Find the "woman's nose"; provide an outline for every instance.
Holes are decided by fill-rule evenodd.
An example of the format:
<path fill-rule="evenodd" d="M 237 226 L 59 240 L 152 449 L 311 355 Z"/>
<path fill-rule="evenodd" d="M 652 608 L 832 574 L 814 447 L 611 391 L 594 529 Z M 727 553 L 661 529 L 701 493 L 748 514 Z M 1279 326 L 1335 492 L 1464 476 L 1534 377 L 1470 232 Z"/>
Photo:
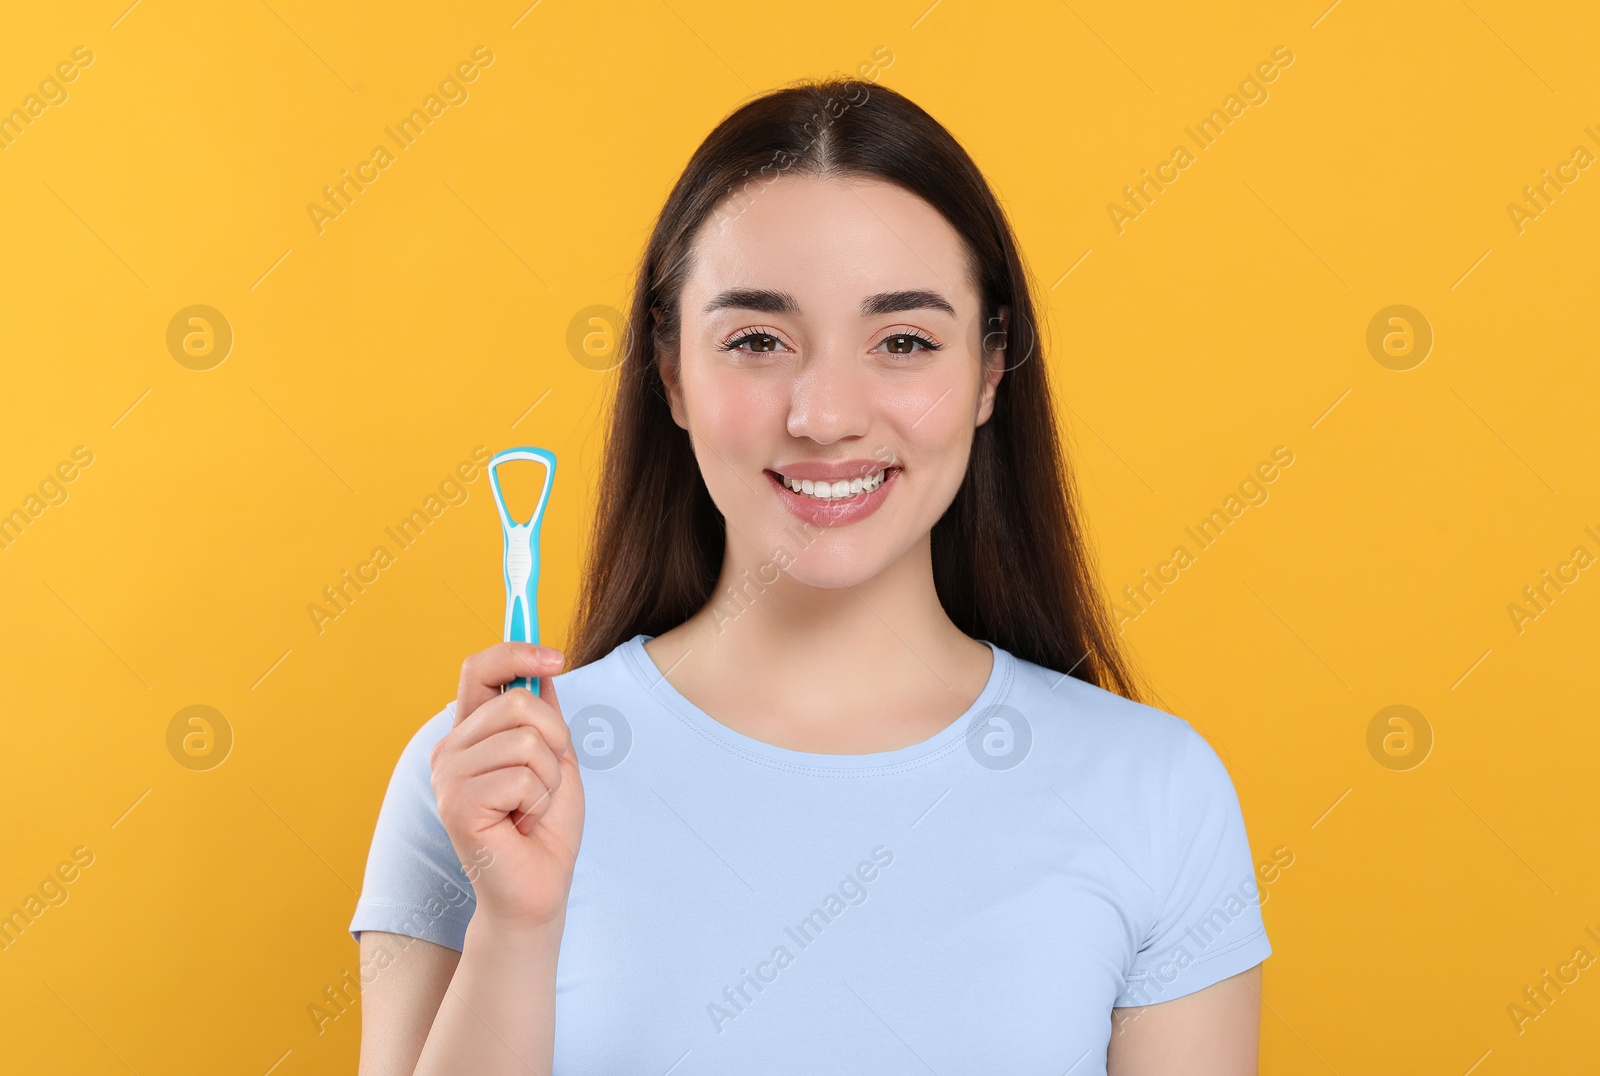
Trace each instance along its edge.
<path fill-rule="evenodd" d="M 871 395 L 858 359 L 846 348 L 828 347 L 815 352 L 808 357 L 791 383 L 788 431 L 792 436 L 808 438 L 822 444 L 866 433 L 870 426 Z"/>

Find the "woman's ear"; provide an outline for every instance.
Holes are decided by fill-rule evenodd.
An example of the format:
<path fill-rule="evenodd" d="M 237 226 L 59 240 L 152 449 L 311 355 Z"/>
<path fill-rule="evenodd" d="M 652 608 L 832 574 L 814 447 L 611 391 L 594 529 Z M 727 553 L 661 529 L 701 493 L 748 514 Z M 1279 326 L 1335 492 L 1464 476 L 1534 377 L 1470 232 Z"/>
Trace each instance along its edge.
<path fill-rule="evenodd" d="M 652 350 L 655 357 L 658 373 L 665 389 L 671 415 L 675 423 L 687 431 L 688 426 L 682 399 L 682 393 L 678 356 L 668 358 L 662 354 L 659 346 L 654 346 Z M 651 306 L 653 329 L 659 327 L 662 315 L 659 307 Z"/>
<path fill-rule="evenodd" d="M 683 403 L 681 381 L 678 375 L 677 362 L 666 359 L 658 353 L 657 358 L 658 371 L 666 391 L 666 395 L 671 415 L 675 423 L 687 431 L 688 426 Z"/>
<path fill-rule="evenodd" d="M 990 325 L 982 339 L 983 380 L 980 389 L 980 398 L 975 425 L 982 425 L 992 414 L 994 400 L 998 385 L 1007 365 L 1011 308 L 1007 305 L 1001 305 L 996 316 L 989 318 Z"/>

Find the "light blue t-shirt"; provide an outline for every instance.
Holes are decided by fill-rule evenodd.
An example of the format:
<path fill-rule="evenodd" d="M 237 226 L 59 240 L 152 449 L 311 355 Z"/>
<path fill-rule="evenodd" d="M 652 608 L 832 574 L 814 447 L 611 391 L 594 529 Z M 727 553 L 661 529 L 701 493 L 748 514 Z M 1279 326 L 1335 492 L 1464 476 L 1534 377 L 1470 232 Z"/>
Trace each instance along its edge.
<path fill-rule="evenodd" d="M 1113 1008 L 1168 1001 L 1253 967 L 1271 954 L 1236 790 L 1216 752 L 1184 720 L 1015 657 L 995 645 L 992 676 L 968 713 L 929 739 L 902 749 L 856 756 L 791 751 L 740 734 L 700 711 L 659 674 L 637 635 L 599 660 L 554 678 L 579 755 L 587 812 L 557 968 L 555 1074 L 875 1073 L 1103 1074 Z M 427 756 L 453 724 L 453 702 L 419 729 L 402 753 L 382 805 L 351 930 L 389 931 L 461 950 L 475 900 L 438 814 Z"/>

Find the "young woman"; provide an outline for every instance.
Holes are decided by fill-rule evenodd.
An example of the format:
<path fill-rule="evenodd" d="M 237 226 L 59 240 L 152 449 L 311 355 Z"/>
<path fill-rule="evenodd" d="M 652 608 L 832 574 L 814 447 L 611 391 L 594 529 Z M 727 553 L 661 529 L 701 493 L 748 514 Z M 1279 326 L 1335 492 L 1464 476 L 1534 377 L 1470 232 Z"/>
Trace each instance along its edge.
<path fill-rule="evenodd" d="M 1006 218 L 976 166 L 943 127 L 899 94 L 857 81 L 792 86 L 749 102 L 720 123 L 693 155 L 656 222 L 636 283 L 571 655 L 522 644 L 496 645 L 464 661 L 457 699 L 418 731 L 401 756 L 383 804 L 352 929 L 362 948 L 362 1073 L 1009 1073 L 1232 1076 L 1256 1072 L 1260 963 L 1269 953 L 1241 811 L 1223 763 L 1187 722 L 1145 704 L 1107 618 L 1061 452 L 1028 279 Z M 541 693 L 501 688 L 517 675 L 540 676 Z"/>

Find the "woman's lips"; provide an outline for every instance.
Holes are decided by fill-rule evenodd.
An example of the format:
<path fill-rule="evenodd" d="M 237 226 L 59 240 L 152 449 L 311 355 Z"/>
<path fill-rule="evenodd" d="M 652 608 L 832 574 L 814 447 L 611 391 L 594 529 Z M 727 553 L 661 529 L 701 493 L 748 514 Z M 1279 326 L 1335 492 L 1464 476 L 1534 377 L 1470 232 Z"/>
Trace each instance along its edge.
<path fill-rule="evenodd" d="M 777 492 L 780 500 L 791 514 L 804 521 L 823 527 L 837 527 L 852 524 L 868 517 L 880 507 L 897 481 L 901 467 L 885 468 L 885 476 L 877 489 L 842 499 L 825 501 L 789 489 L 778 474 L 769 470 L 764 472 Z"/>

